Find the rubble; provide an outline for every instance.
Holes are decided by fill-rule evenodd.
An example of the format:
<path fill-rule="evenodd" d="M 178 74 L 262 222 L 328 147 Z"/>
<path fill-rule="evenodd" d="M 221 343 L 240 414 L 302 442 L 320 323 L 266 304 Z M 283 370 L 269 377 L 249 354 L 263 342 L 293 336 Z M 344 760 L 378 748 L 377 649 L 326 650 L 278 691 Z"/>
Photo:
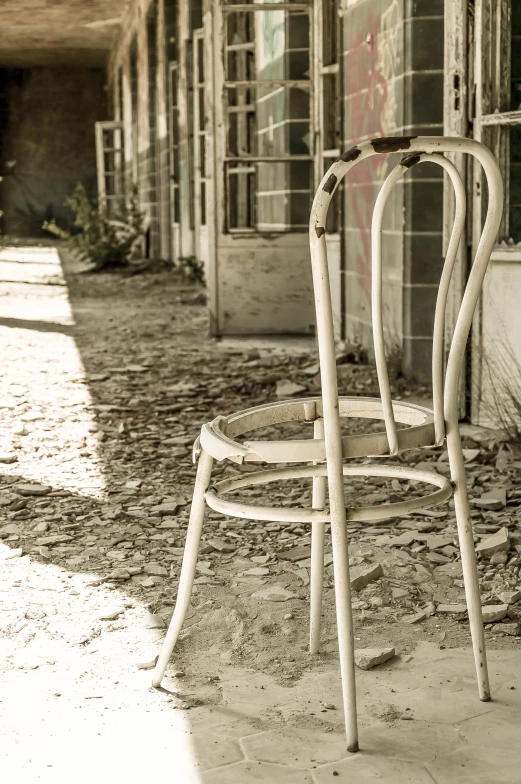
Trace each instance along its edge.
<path fill-rule="evenodd" d="M 374 564 L 362 565 L 353 567 L 350 571 L 350 580 L 351 588 L 356 591 L 360 591 L 368 585 L 369 583 L 382 577 L 384 573 L 380 563 Z"/>
<path fill-rule="evenodd" d="M 508 605 L 504 604 L 499 605 L 486 605 L 482 607 L 483 621 L 485 623 L 490 623 L 499 621 L 503 619 L 506 615 L 508 611 Z"/>
<path fill-rule="evenodd" d="M 490 556 L 499 551 L 506 551 L 510 550 L 510 538 L 508 528 L 503 527 L 493 535 L 481 541 L 476 547 L 476 552 L 486 557 Z"/>
<path fill-rule="evenodd" d="M 498 593 L 498 597 L 501 603 L 508 605 L 515 604 L 521 600 L 521 590 L 516 590 L 514 591 L 504 591 Z"/>
<path fill-rule="evenodd" d="M 473 499 L 472 503 L 479 508 L 494 511 L 502 509 L 506 506 L 506 490 L 498 488 L 484 494 L 478 499 Z"/>
<path fill-rule="evenodd" d="M 252 599 L 262 599 L 274 602 L 282 602 L 296 598 L 295 595 L 286 590 L 285 588 L 279 585 L 272 585 L 252 594 Z"/>
<path fill-rule="evenodd" d="M 369 670 L 389 660 L 395 656 L 395 648 L 391 647 L 386 648 L 355 649 L 354 656 L 356 666 L 364 670 Z"/>

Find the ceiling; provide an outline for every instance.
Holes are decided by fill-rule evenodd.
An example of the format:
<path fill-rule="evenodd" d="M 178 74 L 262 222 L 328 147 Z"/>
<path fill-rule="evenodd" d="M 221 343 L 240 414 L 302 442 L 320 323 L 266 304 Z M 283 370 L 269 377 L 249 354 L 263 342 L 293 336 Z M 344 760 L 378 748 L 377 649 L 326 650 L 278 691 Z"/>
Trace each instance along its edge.
<path fill-rule="evenodd" d="M 16 67 L 72 65 L 90 67 L 101 67 L 105 64 L 111 43 L 118 31 L 123 13 L 129 0 L 0 0 L 0 67 Z"/>

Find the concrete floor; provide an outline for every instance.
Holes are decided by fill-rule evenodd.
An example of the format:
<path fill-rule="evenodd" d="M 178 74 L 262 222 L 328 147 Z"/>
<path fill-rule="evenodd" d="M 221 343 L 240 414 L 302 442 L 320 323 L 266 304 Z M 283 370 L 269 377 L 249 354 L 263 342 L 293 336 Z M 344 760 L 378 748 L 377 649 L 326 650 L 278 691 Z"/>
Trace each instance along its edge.
<path fill-rule="evenodd" d="M 490 661 L 494 698 L 489 704 L 478 701 L 470 651 L 462 650 L 441 651 L 434 644 L 426 643 L 419 646 L 411 661 L 391 668 L 357 673 L 361 752 L 355 755 L 346 753 L 341 727 L 342 717 L 339 674 L 336 670 L 309 674 L 294 688 L 286 691 L 249 672 L 243 677 L 230 673 L 222 680 L 223 708 L 191 710 L 189 717 L 197 760 L 203 772 L 200 780 L 206 784 L 249 784 L 255 782 L 272 782 L 321 784 L 332 781 L 360 784 L 380 780 L 386 784 L 433 784 L 517 784 L 520 780 L 521 660 L 511 654 L 490 652 Z M 255 730 L 252 721 L 269 720 L 269 714 L 294 722 L 314 719 L 314 727 L 303 728 L 280 726 L 262 731 Z M 326 711 L 324 704 L 336 707 Z"/>

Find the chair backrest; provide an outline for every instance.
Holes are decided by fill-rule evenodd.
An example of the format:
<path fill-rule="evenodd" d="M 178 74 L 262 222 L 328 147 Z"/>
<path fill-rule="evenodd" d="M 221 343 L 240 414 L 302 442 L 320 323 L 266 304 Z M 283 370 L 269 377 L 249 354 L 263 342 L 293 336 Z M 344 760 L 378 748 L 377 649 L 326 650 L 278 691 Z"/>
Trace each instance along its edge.
<path fill-rule="evenodd" d="M 455 194 L 455 218 L 440 281 L 435 312 L 433 335 L 432 370 L 435 433 L 436 443 L 441 444 L 445 437 L 446 427 L 458 421 L 458 390 L 466 344 L 483 281 L 500 224 L 503 207 L 503 187 L 501 174 L 495 159 L 488 149 L 474 140 L 452 137 L 384 137 L 363 142 L 347 151 L 326 173 L 314 198 L 310 221 L 310 241 L 324 407 L 324 414 L 338 409 L 338 400 L 333 327 L 325 232 L 326 218 L 331 199 L 340 180 L 359 162 L 375 154 L 401 153 L 406 155 L 386 178 L 375 202 L 371 231 L 372 255 L 372 321 L 377 372 L 390 455 L 398 453 L 398 443 L 384 348 L 382 294 L 382 224 L 384 209 L 394 185 L 413 166 L 424 161 L 436 163 L 446 171 L 452 182 Z M 488 202 L 486 218 L 462 300 L 448 355 L 445 373 L 443 369 L 445 316 L 449 286 L 465 221 L 466 206 L 465 189 L 456 167 L 441 153 L 469 153 L 482 165 L 487 182 Z"/>

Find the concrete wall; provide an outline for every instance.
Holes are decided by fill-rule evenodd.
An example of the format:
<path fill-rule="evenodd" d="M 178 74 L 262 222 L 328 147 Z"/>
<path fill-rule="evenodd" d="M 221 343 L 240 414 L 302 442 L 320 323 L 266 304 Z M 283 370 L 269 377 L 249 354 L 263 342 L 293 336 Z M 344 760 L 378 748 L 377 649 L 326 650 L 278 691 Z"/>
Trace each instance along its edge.
<path fill-rule="evenodd" d="M 393 135 L 438 135 L 443 130 L 443 0 L 346 0 L 343 17 L 344 25 L 343 81 L 344 89 L 344 148 L 371 137 Z M 388 347 L 402 352 L 404 370 L 421 380 L 428 380 L 430 371 L 430 341 L 434 312 L 434 297 L 441 270 L 442 178 L 434 166 L 424 164 L 407 175 L 404 184 L 397 187 L 384 219 L 384 304 Z M 382 180 L 399 159 L 394 156 L 383 160 L 379 155 L 355 167 L 345 188 L 345 254 L 344 265 L 347 338 L 360 340 L 372 349 L 370 325 L 370 225 L 373 205 Z"/>
<path fill-rule="evenodd" d="M 90 194 L 96 195 L 96 170 L 94 132 L 94 122 L 107 118 L 105 76 L 102 70 L 69 67 L 65 66 L 21 69 L 0 69 L 0 174 L 5 178 L 0 184 L 0 208 L 4 213 L 0 226 L 1 232 L 16 236 L 40 236 L 42 220 L 54 218 L 59 225 L 69 229 L 73 215 L 64 205 L 66 198 L 70 196 L 77 182 L 82 181 Z M 17 161 L 12 174 L 7 174 L 7 161 Z"/>

